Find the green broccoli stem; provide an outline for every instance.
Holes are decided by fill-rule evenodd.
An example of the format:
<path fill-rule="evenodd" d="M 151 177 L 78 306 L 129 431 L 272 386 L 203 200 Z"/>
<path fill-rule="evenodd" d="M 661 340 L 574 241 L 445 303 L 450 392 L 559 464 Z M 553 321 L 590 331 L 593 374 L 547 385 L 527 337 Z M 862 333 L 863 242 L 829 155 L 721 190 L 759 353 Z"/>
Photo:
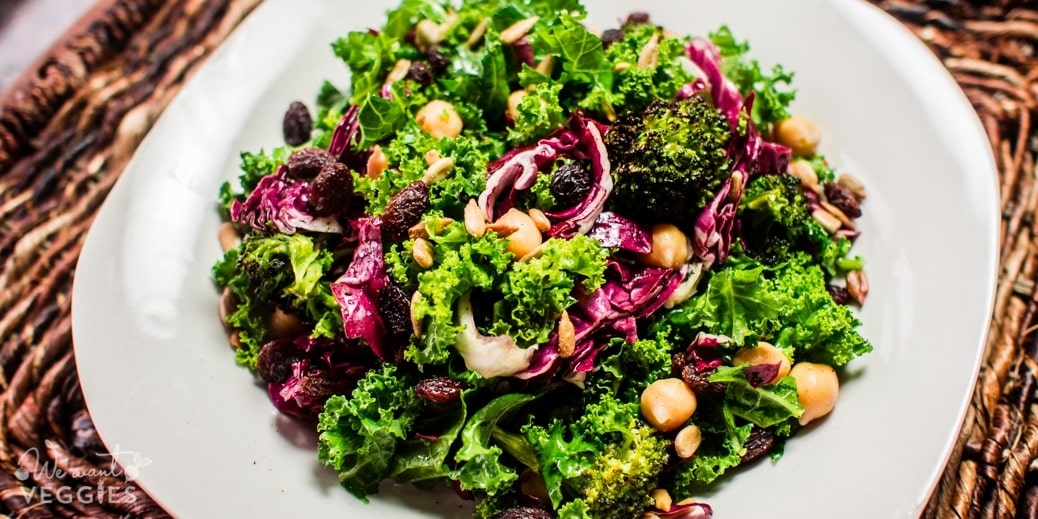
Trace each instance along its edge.
<path fill-rule="evenodd" d="M 864 260 L 859 256 L 852 258 L 843 258 L 837 259 L 835 263 L 840 272 L 846 272 L 855 271 L 864 269 Z"/>

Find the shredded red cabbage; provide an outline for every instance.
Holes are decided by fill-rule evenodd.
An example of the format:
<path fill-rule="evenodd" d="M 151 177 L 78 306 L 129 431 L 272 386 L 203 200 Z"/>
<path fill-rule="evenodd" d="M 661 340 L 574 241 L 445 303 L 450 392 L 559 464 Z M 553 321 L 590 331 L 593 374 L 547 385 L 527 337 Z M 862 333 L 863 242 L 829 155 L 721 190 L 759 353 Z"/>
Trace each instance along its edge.
<path fill-rule="evenodd" d="M 293 234 L 298 230 L 326 233 L 341 233 L 343 229 L 335 217 L 318 217 L 313 214 L 309 206 L 311 187 L 309 182 L 288 180 L 286 167 L 281 165 L 276 173 L 263 177 L 244 202 L 234 201 L 230 207 L 231 219 L 260 231 L 267 231 L 271 226 L 279 232 L 285 234 Z"/>
<path fill-rule="evenodd" d="M 345 111 L 343 116 L 333 132 L 328 149 L 329 154 L 348 165 L 363 163 L 359 153 L 354 150 L 355 145 L 359 142 L 360 134 L 359 113 L 360 107 L 356 105 L 351 105 Z"/>
<path fill-rule="evenodd" d="M 389 282 L 384 261 L 381 232 L 381 221 L 376 218 L 363 218 L 354 222 L 358 228 L 359 242 L 351 263 L 344 274 L 330 286 L 332 292 L 341 310 L 346 338 L 363 339 L 380 360 L 387 361 L 392 359 L 392 353 L 388 350 L 385 328 L 377 303 L 380 291 Z"/>
<path fill-rule="evenodd" d="M 296 338 L 291 344 L 299 351 L 300 358 L 291 363 L 291 375 L 282 383 L 271 382 L 267 385 L 268 394 L 274 406 L 280 411 L 295 417 L 311 421 L 315 420 L 321 411 L 326 400 L 333 394 L 349 393 L 355 386 L 357 381 L 364 375 L 372 361 L 369 353 L 359 350 L 357 346 L 330 339 L 312 339 L 305 334 Z"/>
<path fill-rule="evenodd" d="M 569 360 L 559 357 L 557 332 L 553 333 L 549 343 L 535 352 L 529 368 L 515 376 L 522 379 L 530 379 L 555 373 L 564 363 L 568 364 L 568 374 L 592 371 L 597 354 L 604 348 L 608 341 L 602 340 L 603 336 L 619 336 L 630 342 L 638 340 L 636 319 L 646 317 L 659 309 L 684 278 L 685 270 L 645 267 L 609 260 L 606 272 L 606 283 L 567 310 L 574 327 L 576 344 L 573 355 Z"/>
<path fill-rule="evenodd" d="M 651 232 L 639 224 L 611 211 L 602 211 L 587 235 L 599 241 L 602 246 L 607 248 L 620 249 L 642 254 L 648 254 L 651 250 L 652 241 Z"/>
<path fill-rule="evenodd" d="M 673 504 L 668 511 L 664 512 L 656 511 L 652 512 L 661 519 L 709 519 L 713 518 L 712 509 L 708 504 L 696 502 L 682 505 Z"/>

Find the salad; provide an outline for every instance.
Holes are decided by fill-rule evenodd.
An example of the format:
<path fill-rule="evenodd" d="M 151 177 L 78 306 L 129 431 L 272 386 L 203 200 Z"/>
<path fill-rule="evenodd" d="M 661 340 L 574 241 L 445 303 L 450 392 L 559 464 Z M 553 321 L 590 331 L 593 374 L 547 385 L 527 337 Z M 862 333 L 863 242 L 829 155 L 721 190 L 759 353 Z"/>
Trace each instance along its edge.
<path fill-rule="evenodd" d="M 577 0 L 403 0 L 379 29 L 350 32 L 331 45 L 350 71 L 349 85 L 323 84 L 313 107 L 293 102 L 283 118 L 284 147 L 242 155 L 240 178 L 219 190 L 221 258 L 212 269 L 221 291 L 220 311 L 238 362 L 264 382 L 274 407 L 317 428 L 319 460 L 337 472 L 343 488 L 365 502 L 388 479 L 425 489 L 445 485 L 475 502 L 475 518 L 709 518 L 713 509 L 695 498 L 739 466 L 781 457 L 784 443 L 837 405 L 840 367 L 872 349 L 853 310 L 869 292 L 862 259 L 851 254 L 866 190 L 857 178 L 837 172 L 819 152 L 820 130 L 813 121 L 790 113 L 793 74 L 779 66 L 765 70 L 726 26 L 700 38 L 675 34 L 643 13 L 634 13 L 603 33 L 584 26 L 586 10 Z"/>

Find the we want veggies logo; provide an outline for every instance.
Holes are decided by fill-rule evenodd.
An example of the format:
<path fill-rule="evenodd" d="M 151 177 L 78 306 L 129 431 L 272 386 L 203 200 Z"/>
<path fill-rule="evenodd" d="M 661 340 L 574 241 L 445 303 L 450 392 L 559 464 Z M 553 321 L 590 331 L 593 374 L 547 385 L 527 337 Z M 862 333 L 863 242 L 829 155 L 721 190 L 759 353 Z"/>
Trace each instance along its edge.
<path fill-rule="evenodd" d="M 73 504 L 132 503 L 136 501 L 135 492 L 139 489 L 131 483 L 139 476 L 140 470 L 151 464 L 152 460 L 143 456 L 139 452 L 121 450 L 119 445 L 115 445 L 111 452 L 98 454 L 99 457 L 107 457 L 111 459 L 106 467 L 99 468 L 93 465 L 85 467 L 69 466 L 62 468 L 54 461 L 47 459 L 41 459 L 41 453 L 36 447 L 30 448 L 19 457 L 14 475 L 18 480 L 28 483 L 30 487 L 27 499 L 45 504 Z M 50 440 L 44 440 L 48 450 L 53 450 L 59 446 Z M 30 484 L 43 481 L 61 482 L 58 486 L 52 485 Z M 120 458 L 126 461 L 122 464 L 118 463 Z"/>

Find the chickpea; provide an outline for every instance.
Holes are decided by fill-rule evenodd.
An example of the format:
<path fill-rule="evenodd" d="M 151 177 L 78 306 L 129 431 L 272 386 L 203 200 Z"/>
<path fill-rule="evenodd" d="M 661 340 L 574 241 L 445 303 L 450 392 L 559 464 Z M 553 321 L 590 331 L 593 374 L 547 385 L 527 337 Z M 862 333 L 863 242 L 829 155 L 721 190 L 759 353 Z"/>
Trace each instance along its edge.
<path fill-rule="evenodd" d="M 522 100 L 526 97 L 527 93 L 525 90 L 518 90 L 511 93 L 508 98 L 507 107 L 507 115 L 514 121 L 518 120 L 518 108 Z"/>
<path fill-rule="evenodd" d="M 801 159 L 796 159 L 789 164 L 789 173 L 799 178 L 803 186 L 815 190 L 818 186 L 819 180 L 817 174 L 808 161 Z"/>
<path fill-rule="evenodd" d="M 788 375 L 791 370 L 791 365 L 790 361 L 783 352 L 774 346 L 766 342 L 761 341 L 754 348 L 744 348 L 737 351 L 733 359 L 736 366 L 743 364 L 749 364 L 753 366 L 768 364 L 779 364 L 779 368 L 775 377 L 767 383 L 773 383 Z"/>
<path fill-rule="evenodd" d="M 679 429 L 694 413 L 697 406 L 697 400 L 695 394 L 682 379 L 674 378 L 668 378 L 655 381 L 649 385 L 642 394 L 640 404 L 642 414 L 648 423 L 661 432 L 669 432 Z"/>
<path fill-rule="evenodd" d="M 838 378 L 833 368 L 827 365 L 805 362 L 795 364 L 789 374 L 796 380 L 798 400 L 805 409 L 799 420 L 800 425 L 804 425 L 831 412 L 835 406 L 839 392 L 839 383 Z"/>
<path fill-rule="evenodd" d="M 372 149 L 366 164 L 366 168 L 365 172 L 367 177 L 374 179 L 380 178 L 385 170 L 388 169 L 388 160 L 385 154 L 379 145 L 375 145 Z"/>
<path fill-rule="evenodd" d="M 687 236 L 673 224 L 665 223 L 660 223 L 653 226 L 652 231 L 652 247 L 650 253 L 638 255 L 638 261 L 647 266 L 663 268 L 679 268 L 689 259 L 690 245 Z"/>
<path fill-rule="evenodd" d="M 678 456 L 683 459 L 687 459 L 692 457 L 698 449 L 702 440 L 702 434 L 700 429 L 697 425 L 693 424 L 685 427 L 678 432 L 675 438 L 674 443 L 675 451 Z"/>
<path fill-rule="evenodd" d="M 533 219 L 525 213 L 513 207 L 498 219 L 494 224 L 503 227 L 512 227 L 517 229 L 506 237 L 509 241 L 506 249 L 518 258 L 522 258 L 542 244 L 543 238 Z"/>
<path fill-rule="evenodd" d="M 439 100 L 432 100 L 419 111 L 416 116 L 416 120 L 422 130 L 438 139 L 445 137 L 457 137 L 463 131 L 463 121 L 453 105 L 445 101 Z"/>
<path fill-rule="evenodd" d="M 778 142 L 791 148 L 795 156 L 803 157 L 814 155 L 821 140 L 821 131 L 817 123 L 803 116 L 794 116 L 778 122 L 775 128 L 775 135 Z"/>

